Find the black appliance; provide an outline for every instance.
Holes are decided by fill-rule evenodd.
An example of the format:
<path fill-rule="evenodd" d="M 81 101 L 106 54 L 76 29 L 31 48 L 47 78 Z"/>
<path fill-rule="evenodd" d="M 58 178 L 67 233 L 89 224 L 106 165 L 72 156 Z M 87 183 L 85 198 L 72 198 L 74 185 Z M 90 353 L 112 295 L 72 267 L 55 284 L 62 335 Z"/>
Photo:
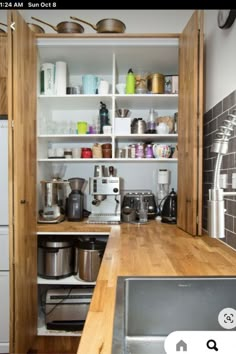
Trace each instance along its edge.
<path fill-rule="evenodd" d="M 81 178 L 72 178 L 68 180 L 72 191 L 69 195 L 67 205 L 67 217 L 69 221 L 79 221 L 83 220 L 84 197 L 82 191 L 83 185 L 84 187 L 85 179 Z"/>
<path fill-rule="evenodd" d="M 167 195 L 163 201 L 164 202 L 161 213 L 161 220 L 163 223 L 176 224 L 177 222 L 177 195 L 173 187 L 172 189 L 168 196 Z"/>
<path fill-rule="evenodd" d="M 144 201 L 148 201 L 148 219 L 154 219 L 157 214 L 157 208 L 155 200 L 155 197 L 153 193 L 149 191 L 137 191 L 133 192 L 129 192 L 125 194 L 123 200 L 122 204 L 122 208 L 124 208 L 128 207 L 136 210 L 137 215 L 139 211 L 140 196 L 141 197 L 142 197 Z"/>

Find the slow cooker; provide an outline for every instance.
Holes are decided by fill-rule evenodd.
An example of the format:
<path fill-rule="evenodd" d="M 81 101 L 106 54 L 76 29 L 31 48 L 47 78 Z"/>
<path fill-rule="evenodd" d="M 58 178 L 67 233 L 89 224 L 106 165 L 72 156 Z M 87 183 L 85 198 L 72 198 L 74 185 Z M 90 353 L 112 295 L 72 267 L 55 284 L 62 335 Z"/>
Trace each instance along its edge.
<path fill-rule="evenodd" d="M 55 235 L 53 238 L 49 237 L 44 238 L 39 240 L 38 251 L 38 275 L 44 278 L 49 278 L 58 279 L 67 277 L 73 274 L 74 260 L 74 252 L 73 241 L 69 240 L 64 240 L 59 238 L 55 239 Z"/>

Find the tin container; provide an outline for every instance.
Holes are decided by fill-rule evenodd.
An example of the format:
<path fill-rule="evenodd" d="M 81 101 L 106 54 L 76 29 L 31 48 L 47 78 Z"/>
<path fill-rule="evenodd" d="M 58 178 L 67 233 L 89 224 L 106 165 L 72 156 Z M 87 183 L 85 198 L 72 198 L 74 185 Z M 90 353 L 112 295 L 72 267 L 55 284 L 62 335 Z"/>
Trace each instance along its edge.
<path fill-rule="evenodd" d="M 153 73 L 148 76 L 147 81 L 148 92 L 156 94 L 163 94 L 164 92 L 164 75 L 163 75 L 159 73 Z"/>

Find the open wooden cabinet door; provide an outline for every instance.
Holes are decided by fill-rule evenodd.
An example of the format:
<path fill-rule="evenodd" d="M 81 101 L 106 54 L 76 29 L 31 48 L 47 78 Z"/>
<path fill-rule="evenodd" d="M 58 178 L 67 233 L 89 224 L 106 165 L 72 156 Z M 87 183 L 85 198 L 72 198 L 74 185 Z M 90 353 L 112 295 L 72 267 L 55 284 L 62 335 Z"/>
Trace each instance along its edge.
<path fill-rule="evenodd" d="M 178 187 L 177 226 L 192 235 L 202 235 L 202 152 L 203 118 L 203 10 L 196 10 L 193 14 L 180 37 L 179 62 L 179 100 L 178 123 Z"/>
<path fill-rule="evenodd" d="M 37 332 L 37 248 L 36 225 L 36 72 L 36 62 L 37 64 L 35 37 L 32 32 L 17 11 L 8 11 L 8 48 L 9 52 L 8 71 L 8 88 L 9 128 L 9 169 L 10 219 L 9 225 L 10 233 L 10 353 L 25 354 L 29 352 Z M 14 23 L 14 30 L 9 26 Z"/>

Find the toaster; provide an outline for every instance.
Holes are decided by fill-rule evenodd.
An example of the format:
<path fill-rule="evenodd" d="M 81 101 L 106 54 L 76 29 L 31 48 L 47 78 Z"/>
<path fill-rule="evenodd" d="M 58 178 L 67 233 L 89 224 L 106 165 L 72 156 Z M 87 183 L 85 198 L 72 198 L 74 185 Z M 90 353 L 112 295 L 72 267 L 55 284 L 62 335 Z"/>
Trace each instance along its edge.
<path fill-rule="evenodd" d="M 155 200 L 155 197 L 153 193 L 148 191 L 140 191 L 136 192 L 129 192 L 124 195 L 122 203 L 122 208 L 126 208 L 127 207 L 135 209 L 138 216 L 139 211 L 139 207 L 140 197 L 143 197 L 144 201 L 148 201 L 148 219 L 154 219 L 157 214 L 157 208 Z"/>

